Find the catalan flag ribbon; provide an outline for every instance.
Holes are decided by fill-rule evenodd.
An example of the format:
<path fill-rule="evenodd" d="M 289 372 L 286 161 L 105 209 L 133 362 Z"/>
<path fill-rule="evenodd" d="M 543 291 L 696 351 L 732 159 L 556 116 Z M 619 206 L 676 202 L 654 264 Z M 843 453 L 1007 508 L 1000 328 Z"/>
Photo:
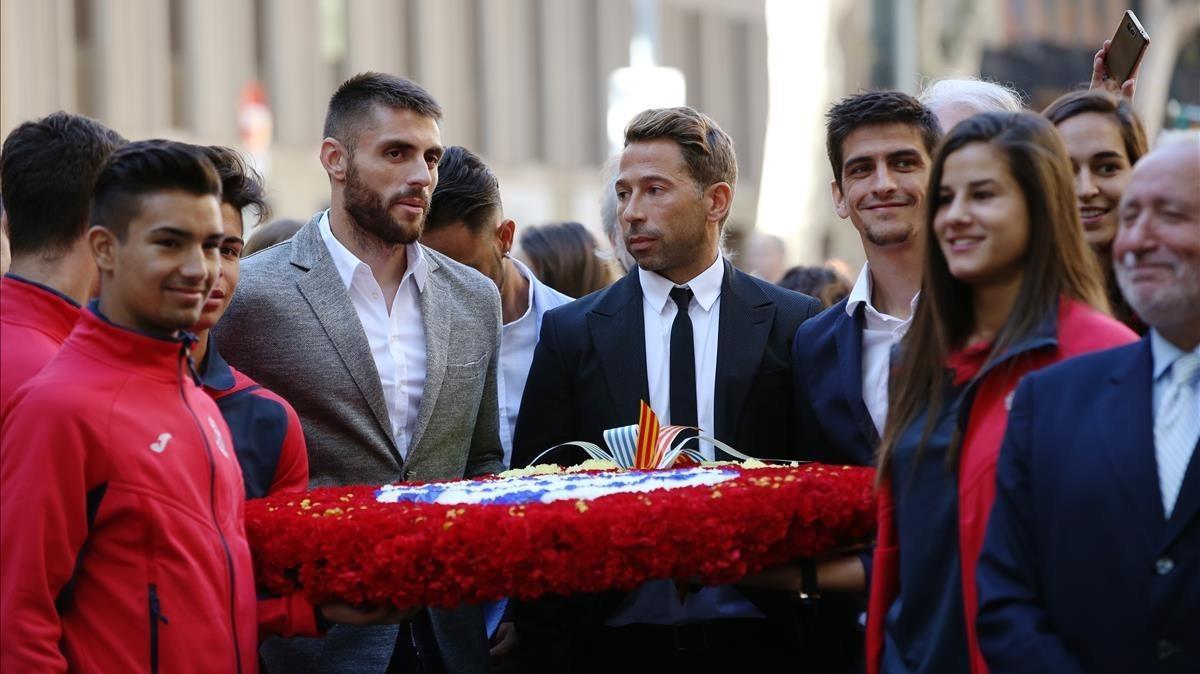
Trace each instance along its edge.
<path fill-rule="evenodd" d="M 647 469 L 657 467 L 658 449 L 660 426 L 657 416 L 651 407 L 643 400 L 640 404 L 637 441 L 637 449 L 633 464 L 634 469 Z"/>
<path fill-rule="evenodd" d="M 543 457 L 560 447 L 571 446 L 583 449 L 591 458 L 610 461 L 622 468 L 638 470 L 659 469 L 688 465 L 697 465 L 705 460 L 698 448 L 700 440 L 709 442 L 731 456 L 743 461 L 759 460 L 739 452 L 723 442 L 706 435 L 690 435 L 680 438 L 681 433 L 691 430 L 699 432 L 697 428 L 685 426 L 673 426 L 661 427 L 657 415 L 644 399 L 640 404 L 638 424 L 605 430 L 602 435 L 608 451 L 592 442 L 575 441 L 559 444 L 544 451 L 530 463 L 536 463 Z M 694 439 L 695 448 L 686 446 Z"/>

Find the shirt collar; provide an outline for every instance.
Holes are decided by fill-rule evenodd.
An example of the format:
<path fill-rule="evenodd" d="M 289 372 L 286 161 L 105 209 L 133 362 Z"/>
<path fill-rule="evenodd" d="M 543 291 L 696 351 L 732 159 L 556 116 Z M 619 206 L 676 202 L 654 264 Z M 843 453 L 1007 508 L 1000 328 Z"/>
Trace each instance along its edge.
<path fill-rule="evenodd" d="M 864 264 L 847 300 L 846 311 L 848 315 L 853 316 L 859 304 L 865 304 L 870 306 L 871 290 L 872 292 L 871 278 L 869 272 L 869 262 Z"/>
<path fill-rule="evenodd" d="M 3 275 L 14 281 L 26 284 L 50 294 L 60 299 L 76 309 L 82 309 L 82 306 L 72 298 L 68 296 L 64 293 L 52 287 L 36 282 L 10 272 Z"/>
<path fill-rule="evenodd" d="M 1187 353 L 1171 343 L 1156 330 L 1150 329 L 1150 342 L 1153 366 L 1153 380 L 1158 381 L 1176 360 Z"/>
<path fill-rule="evenodd" d="M 883 317 L 896 318 L 881 313 L 876 310 L 872 303 L 873 289 L 873 279 L 870 273 L 869 262 L 865 262 L 847 300 L 845 309 L 848 315 L 852 317 L 856 311 L 859 304 L 865 304 L 866 308 L 878 316 Z M 919 291 L 910 302 L 910 318 L 915 315 L 916 307 L 919 296 Z"/>
<path fill-rule="evenodd" d="M 113 362 L 130 371 L 165 381 L 178 381 L 181 360 L 190 354 L 191 345 L 195 343 L 195 335 L 181 330 L 177 336 L 163 337 L 113 323 L 100 311 L 98 298 L 89 301 L 68 341 L 78 346 L 82 344 L 84 349 L 109 362 Z M 188 376 L 199 382 L 189 356 L 186 360 Z"/>
<path fill-rule="evenodd" d="M 681 286 L 691 289 L 698 303 L 707 313 L 719 297 L 724 277 L 724 259 L 719 253 L 713 263 L 702 272 Z M 657 273 L 638 268 L 639 278 L 644 296 L 654 310 L 661 313 L 666 305 L 671 291 L 677 285 Z"/>
<path fill-rule="evenodd" d="M 347 289 L 351 287 L 355 273 L 360 268 L 370 275 L 370 267 L 351 252 L 333 235 L 329 219 L 329 213 L 327 209 L 321 216 L 318 226 L 322 239 L 330 253 L 340 278 Z M 402 282 L 411 275 L 414 277 L 418 291 L 423 291 L 429 274 L 429 263 L 420 245 L 415 243 L 405 245 L 408 265 Z"/>
<path fill-rule="evenodd" d="M 527 308 L 523 315 L 508 325 L 519 322 L 535 312 L 535 286 L 538 282 L 536 278 L 528 267 L 514 257 L 508 257 L 509 262 L 513 264 L 516 269 L 528 282 L 528 287 Z"/>
<path fill-rule="evenodd" d="M 221 392 L 231 390 L 236 382 L 231 368 L 219 353 L 215 339 L 211 333 L 207 336 L 207 350 L 204 358 L 197 368 L 205 388 Z"/>

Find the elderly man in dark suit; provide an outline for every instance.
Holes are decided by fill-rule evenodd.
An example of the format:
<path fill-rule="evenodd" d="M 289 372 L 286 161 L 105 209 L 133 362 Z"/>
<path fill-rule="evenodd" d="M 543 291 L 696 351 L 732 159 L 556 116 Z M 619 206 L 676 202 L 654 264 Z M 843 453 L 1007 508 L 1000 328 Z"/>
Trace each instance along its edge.
<path fill-rule="evenodd" d="M 733 198 L 737 167 L 731 140 L 710 118 L 689 108 L 644 111 L 629 123 L 615 187 L 622 230 L 637 267 L 611 287 L 546 313 L 526 387 L 514 439 L 513 465 L 529 463 L 540 451 L 567 440 L 600 441 L 605 429 L 637 422 L 640 401 L 647 400 L 664 424 L 695 426 L 740 450 L 761 457 L 788 457 L 793 445 L 790 347 L 797 326 L 820 309 L 815 299 L 776 287 L 736 270 L 718 253 L 721 235 Z M 768 671 L 786 660 L 791 624 L 764 618 L 774 609 L 731 587 L 707 587 L 682 599 L 670 581 L 651 581 L 631 594 L 544 601 L 518 610 L 518 630 L 539 671 L 617 671 L 638 661 L 665 671 L 703 672 L 726 666 L 738 671 Z M 729 458 L 704 442 L 700 449 L 710 458 Z M 551 458 L 563 463 L 565 453 Z"/>
<path fill-rule="evenodd" d="M 501 469 L 496 376 L 501 304 L 495 286 L 479 273 L 417 243 L 437 178 L 437 165 L 443 150 L 439 131 L 440 107 L 420 86 L 399 77 L 367 72 L 343 83 L 330 101 L 320 157 L 331 183 L 331 209 L 317 215 L 291 239 L 245 260 L 237 294 L 217 330 L 220 349 L 230 363 L 288 399 L 300 415 L 309 451 L 310 474 L 314 485 L 376 484 L 413 479 L 448 479 L 475 476 Z M 488 649 L 480 610 L 428 611 L 414 621 L 415 651 L 406 625 L 398 638 L 396 627 L 334 627 L 324 640 L 274 640 L 262 649 L 273 671 L 384 672 L 397 644 L 406 656 L 405 668 L 422 667 L 422 671 L 485 672 Z"/>
<path fill-rule="evenodd" d="M 1120 226 L 1112 249 L 1118 282 L 1130 305 L 1152 330 L 1136 344 L 1073 359 L 1025 378 L 1015 394 L 998 468 L 997 495 L 977 573 L 980 601 L 976 630 L 991 673 L 1198 672 L 1200 668 L 1200 449 L 1200 211 L 1200 141 L 1194 137 L 1160 149 L 1140 159 L 1120 204 Z"/>

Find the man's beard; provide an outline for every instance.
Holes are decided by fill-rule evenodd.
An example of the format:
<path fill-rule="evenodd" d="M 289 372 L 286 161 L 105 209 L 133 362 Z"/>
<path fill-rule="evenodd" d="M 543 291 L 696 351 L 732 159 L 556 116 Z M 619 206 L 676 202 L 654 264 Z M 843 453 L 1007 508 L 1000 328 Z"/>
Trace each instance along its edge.
<path fill-rule="evenodd" d="M 865 236 L 871 244 L 882 247 L 898 245 L 909 241 L 915 228 L 905 223 L 893 222 L 883 226 L 875 227 L 869 226 L 865 227 Z"/>
<path fill-rule="evenodd" d="M 429 207 L 428 200 L 420 217 L 410 223 L 399 222 L 392 217 L 382 197 L 368 188 L 360 178 L 352 160 L 346 175 L 346 184 L 344 194 L 344 208 L 361 233 L 373 238 L 388 246 L 405 245 L 415 242 L 420 236 Z M 394 196 L 393 202 L 402 199 L 415 197 L 426 198 L 419 189 L 414 191 L 406 191 Z"/>

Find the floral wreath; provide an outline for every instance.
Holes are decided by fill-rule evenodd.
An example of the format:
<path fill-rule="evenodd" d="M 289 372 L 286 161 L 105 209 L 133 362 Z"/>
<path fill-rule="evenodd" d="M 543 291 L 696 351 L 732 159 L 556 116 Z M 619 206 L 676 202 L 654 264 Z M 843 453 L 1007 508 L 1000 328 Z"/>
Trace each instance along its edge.
<path fill-rule="evenodd" d="M 727 584 L 753 572 L 794 559 L 818 557 L 833 550 L 865 542 L 874 531 L 873 469 L 815 464 L 776 466 L 752 462 L 711 464 L 686 470 L 722 472 L 714 483 L 541 502 L 454 504 L 408 500 L 380 502 L 381 489 L 371 486 L 317 488 L 303 495 L 284 494 L 246 502 L 245 524 L 260 589 L 281 595 L 302 589 L 310 601 L 445 607 L 511 597 L 526 600 L 545 595 L 632 589 L 650 579 L 687 578 L 706 584 Z M 502 487 L 531 475 L 563 471 L 557 467 L 537 466 L 477 480 L 403 484 L 404 489 L 441 491 L 462 486 Z M 675 468 L 636 471 L 652 478 L 670 478 Z M 634 452 L 650 459 L 662 460 L 663 452 Z"/>

